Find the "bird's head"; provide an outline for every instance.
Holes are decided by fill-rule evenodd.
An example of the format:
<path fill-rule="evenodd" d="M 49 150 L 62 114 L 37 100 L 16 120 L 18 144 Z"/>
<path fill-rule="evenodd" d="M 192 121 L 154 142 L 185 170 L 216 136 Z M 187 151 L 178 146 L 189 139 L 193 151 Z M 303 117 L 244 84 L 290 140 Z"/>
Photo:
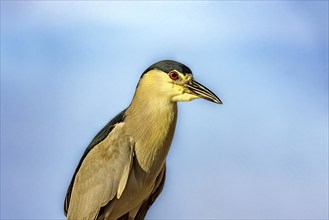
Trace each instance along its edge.
<path fill-rule="evenodd" d="M 175 61 L 169 60 L 165 60 L 157 62 L 144 71 L 139 82 L 138 88 L 142 89 L 144 93 L 149 93 L 143 95 L 148 95 L 151 93 L 156 95 L 160 98 L 161 97 L 168 97 L 171 101 L 175 102 L 182 101 L 190 101 L 198 98 L 202 98 L 207 100 L 218 104 L 222 104 L 221 100 L 211 91 L 207 88 L 196 81 L 195 81 L 191 71 L 188 67 L 181 63 Z"/>

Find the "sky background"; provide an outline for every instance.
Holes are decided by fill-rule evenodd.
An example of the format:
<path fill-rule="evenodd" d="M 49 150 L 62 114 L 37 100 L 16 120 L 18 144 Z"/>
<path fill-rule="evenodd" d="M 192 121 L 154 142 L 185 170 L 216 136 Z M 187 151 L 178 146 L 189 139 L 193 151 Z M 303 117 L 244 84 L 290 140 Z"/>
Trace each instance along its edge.
<path fill-rule="evenodd" d="M 196 79 L 217 94 L 224 104 L 218 105 L 202 100 L 179 104 L 179 116 L 174 140 L 167 158 L 167 177 L 164 190 L 147 215 L 147 219 L 328 219 L 328 1 L 170 1 L 166 2 L 67 1 L 1 1 L 1 219 L 63 219 L 63 202 L 68 184 L 84 150 L 96 133 L 114 116 L 129 105 L 140 76 L 145 69 L 155 62 L 164 59 L 172 59 L 182 62 L 191 68 Z"/>

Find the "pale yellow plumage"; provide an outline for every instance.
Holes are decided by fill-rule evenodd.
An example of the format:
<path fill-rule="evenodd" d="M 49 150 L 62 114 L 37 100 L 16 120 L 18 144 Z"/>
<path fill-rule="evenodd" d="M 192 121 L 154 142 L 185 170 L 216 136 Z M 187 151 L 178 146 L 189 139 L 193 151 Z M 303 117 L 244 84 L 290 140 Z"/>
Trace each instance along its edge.
<path fill-rule="evenodd" d="M 124 113 L 124 120 L 110 125 L 108 133 L 99 134 L 100 140 L 87 151 L 82 159 L 82 163 L 78 167 L 67 194 L 65 204 L 68 219 L 117 219 L 124 216 L 130 219 L 144 218 L 147 210 L 161 191 L 164 183 L 165 173 L 165 160 L 173 138 L 177 117 L 177 101 L 189 101 L 201 97 L 203 92 L 208 100 L 221 103 L 216 96 L 204 87 L 197 87 L 193 90 L 194 82 L 191 72 L 185 73 L 173 68 L 174 74 L 170 76 L 165 70 L 167 66 L 160 68 L 162 64 L 169 64 L 176 68 L 190 69 L 174 61 L 161 61 L 166 63 L 160 63 L 159 68 L 152 68 L 143 75 L 138 85 L 133 99 L 130 105 Z"/>

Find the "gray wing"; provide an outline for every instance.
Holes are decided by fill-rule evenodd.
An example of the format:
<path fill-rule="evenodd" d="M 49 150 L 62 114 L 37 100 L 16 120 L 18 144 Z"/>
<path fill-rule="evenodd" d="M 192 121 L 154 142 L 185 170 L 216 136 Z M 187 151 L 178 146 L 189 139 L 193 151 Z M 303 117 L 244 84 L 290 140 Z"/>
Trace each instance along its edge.
<path fill-rule="evenodd" d="M 81 166 L 81 165 L 85 158 L 88 154 L 93 148 L 107 137 L 113 129 L 117 123 L 123 122 L 123 121 L 125 117 L 125 113 L 126 109 L 121 112 L 108 123 L 94 138 L 86 149 L 83 155 L 80 160 L 78 165 L 72 178 L 69 186 L 67 191 L 64 203 L 64 213 L 66 217 L 69 207 L 71 196 L 71 194 L 75 178 Z"/>
<path fill-rule="evenodd" d="M 76 174 L 71 194 L 67 217 L 70 219 L 94 219 L 97 217 L 99 210 L 115 197 L 120 198 L 121 195 L 126 185 L 132 163 L 134 143 L 129 137 L 125 135 L 124 127 L 124 123 L 120 123 L 115 125 L 115 126 L 108 136 L 91 149 L 83 161 L 80 168 Z"/>

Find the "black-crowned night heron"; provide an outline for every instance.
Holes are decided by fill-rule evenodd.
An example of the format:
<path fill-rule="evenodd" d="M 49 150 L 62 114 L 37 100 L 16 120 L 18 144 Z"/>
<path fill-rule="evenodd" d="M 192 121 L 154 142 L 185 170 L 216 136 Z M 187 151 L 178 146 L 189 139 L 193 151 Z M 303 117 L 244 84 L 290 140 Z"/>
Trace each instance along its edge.
<path fill-rule="evenodd" d="M 147 211 L 162 190 L 165 180 L 166 158 L 174 134 L 177 116 L 177 101 L 190 101 L 197 98 L 202 98 L 220 104 L 221 100 L 211 91 L 194 80 L 191 70 L 187 66 L 175 61 L 165 60 L 154 64 L 144 71 L 139 81 L 132 101 L 128 108 L 121 112 L 106 125 L 95 137 L 85 151 L 75 171 L 67 192 L 64 205 L 64 212 L 68 219 L 144 219 Z"/>

